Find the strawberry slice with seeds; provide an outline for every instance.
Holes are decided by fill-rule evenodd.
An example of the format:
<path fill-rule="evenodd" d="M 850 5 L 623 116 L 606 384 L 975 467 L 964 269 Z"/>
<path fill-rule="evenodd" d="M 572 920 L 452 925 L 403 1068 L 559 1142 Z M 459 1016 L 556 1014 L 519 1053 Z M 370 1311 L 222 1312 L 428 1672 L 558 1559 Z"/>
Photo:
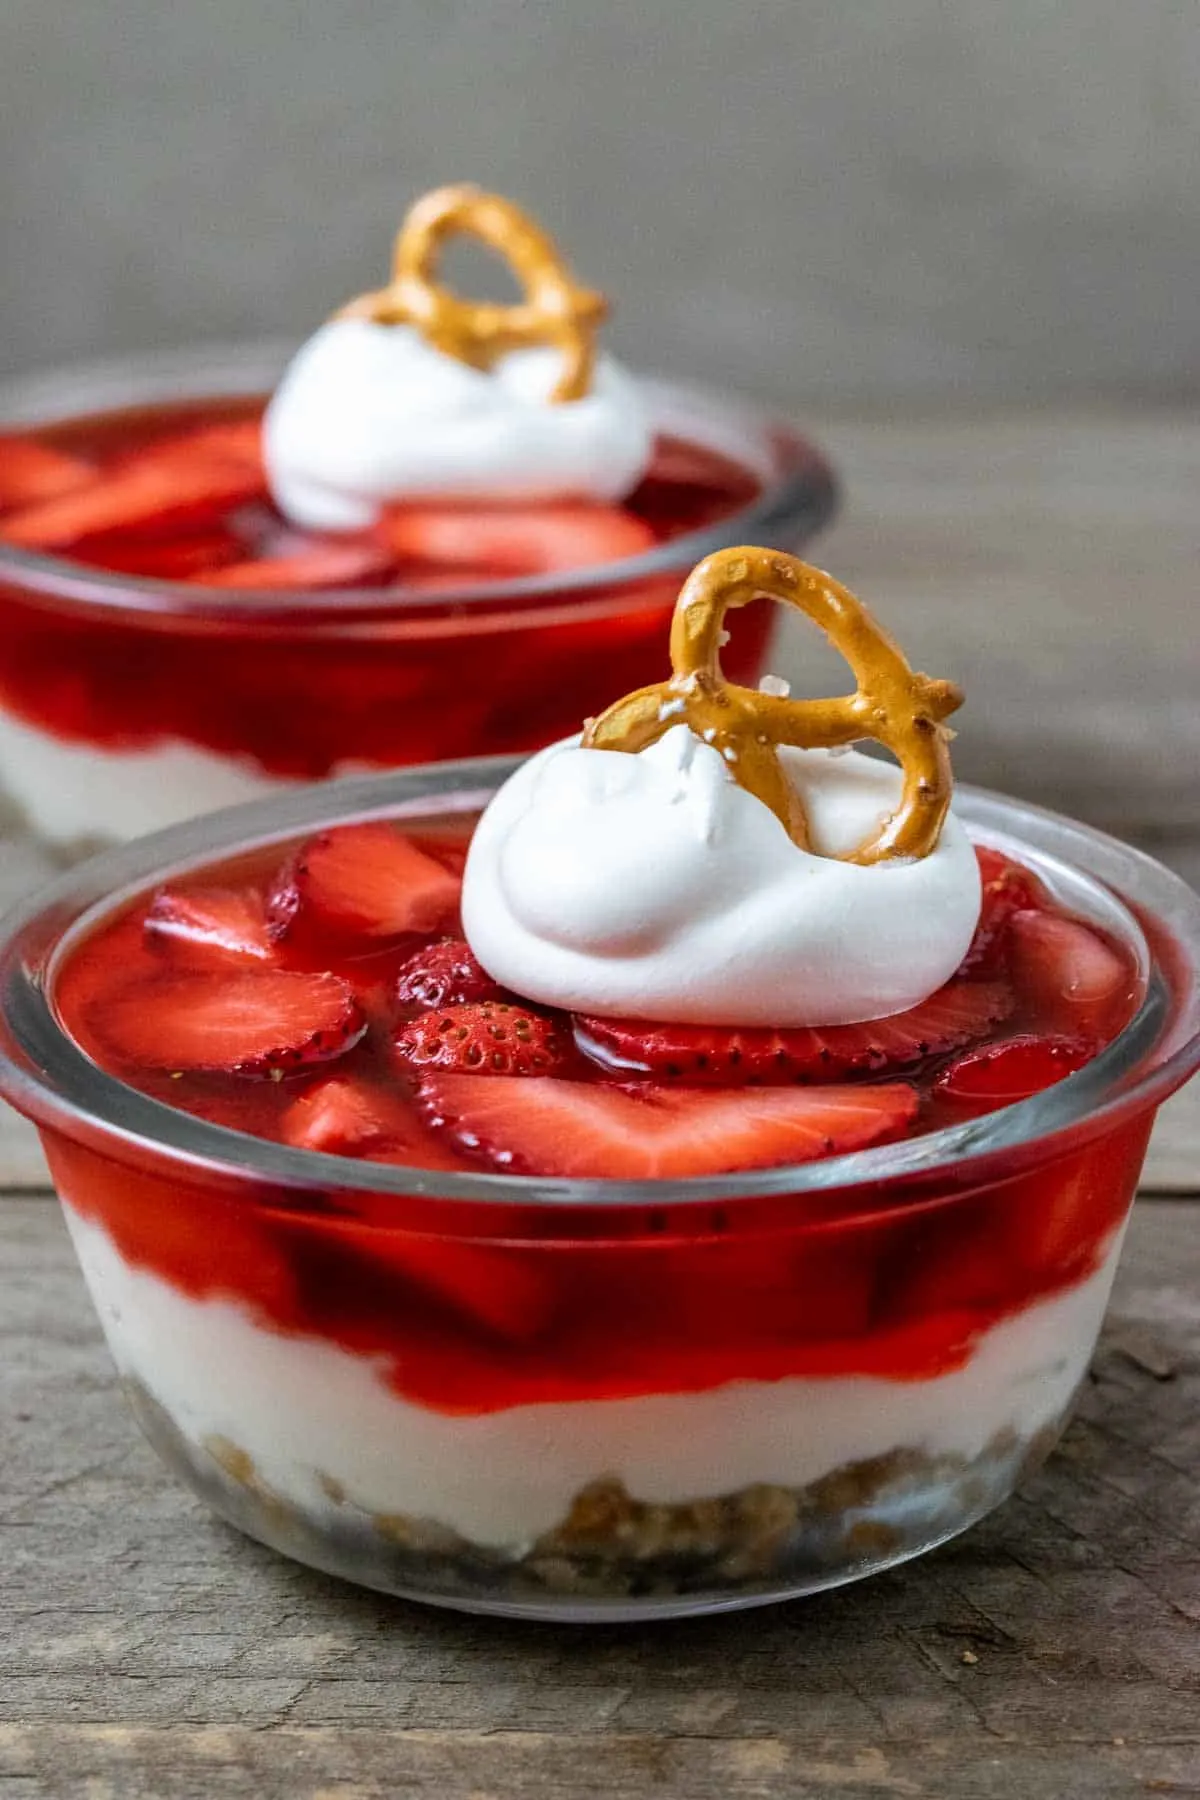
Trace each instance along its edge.
<path fill-rule="evenodd" d="M 437 1073 L 424 1076 L 418 1097 L 432 1126 L 447 1133 L 462 1151 L 510 1172 L 574 1178 L 670 1178 L 768 1167 L 856 1150 L 900 1135 L 916 1116 L 919 1098 L 906 1083 L 826 1087 L 816 1090 L 757 1089 L 715 1096 L 711 1090 L 647 1086 L 631 1090 L 546 1077 L 526 1079 Z"/>
<path fill-rule="evenodd" d="M 985 1113 L 1030 1097 L 1081 1069 L 1096 1054 L 1096 1045 L 1080 1039 L 1025 1034 L 968 1050 L 940 1073 L 933 1087 L 936 1094 L 970 1116 Z"/>
<path fill-rule="evenodd" d="M 268 555 L 201 570 L 190 578 L 194 584 L 225 589 L 270 590 L 309 590 L 334 589 L 384 582 L 395 566 L 395 556 L 383 546 L 366 541 L 349 543 L 310 538 L 291 547 L 275 546 Z"/>
<path fill-rule="evenodd" d="M 974 936 L 958 972 L 960 976 L 970 975 L 982 979 L 993 979 L 1005 973 L 1009 949 L 1009 927 L 1016 912 L 1025 909 L 1037 909 L 1042 903 L 1042 888 L 1032 873 L 1000 852 L 985 846 L 975 846 L 982 882 L 981 912 Z"/>
<path fill-rule="evenodd" d="M 34 438 L 18 434 L 0 434 L 0 512 L 31 507 L 87 485 L 96 478 L 96 472 L 90 464 L 79 458 L 41 443 Z"/>
<path fill-rule="evenodd" d="M 635 556 L 654 546 L 654 535 L 642 521 L 621 509 L 595 505 L 474 509 L 435 506 L 397 509 L 388 514 L 380 529 L 395 554 L 404 558 L 436 565 L 442 570 L 487 568 L 494 579 L 604 563 Z"/>
<path fill-rule="evenodd" d="M 1106 1041 L 1125 1023 L 1137 995 L 1134 969 L 1097 931 L 1079 921 L 1043 911 L 1023 910 L 1014 915 L 1010 925 L 1012 974 L 1017 990 L 1041 1025 L 1054 1032 Z"/>
<path fill-rule="evenodd" d="M 278 935 L 288 932 L 298 919 L 310 914 L 322 927 L 367 937 L 439 932 L 452 922 L 457 910 L 462 882 L 387 822 L 373 822 L 334 828 L 308 841 L 279 873 L 267 906 L 272 931 Z"/>
<path fill-rule="evenodd" d="M 396 979 L 395 996 L 400 1006 L 435 1009 L 505 998 L 505 990 L 488 975 L 463 939 L 446 939 L 421 948 L 401 968 Z"/>
<path fill-rule="evenodd" d="M 281 1121 L 281 1133 L 285 1141 L 297 1147 L 332 1154 L 358 1154 L 414 1135 L 414 1122 L 399 1097 L 366 1082 L 341 1075 L 331 1075 L 316 1082 L 287 1109 Z"/>
<path fill-rule="evenodd" d="M 265 964 L 274 961 L 277 949 L 268 929 L 264 896 L 253 888 L 204 887 L 195 889 L 169 888 L 158 892 L 148 909 L 144 924 L 145 937 L 151 947 L 163 950 L 181 964 L 202 967 Z"/>
<path fill-rule="evenodd" d="M 366 1025 L 350 985 L 328 973 L 297 973 L 266 969 L 221 975 L 181 971 L 137 981 L 93 1009 L 92 1028 L 118 1058 L 135 1066 L 176 1072 L 217 1073 L 263 1076 L 329 1060 L 353 1047 Z"/>
<path fill-rule="evenodd" d="M 568 1052 L 562 1031 L 553 1019 L 522 1006 L 499 1002 L 484 1002 L 424 1012 L 399 1028 L 393 1040 L 395 1053 L 404 1066 L 415 1071 L 435 1069 L 493 1076 L 545 1076 L 561 1066 Z"/>
<path fill-rule="evenodd" d="M 29 549 L 61 550 L 116 533 L 154 529 L 156 533 L 195 520 L 206 520 L 255 499 L 265 491 L 265 478 L 259 463 L 204 447 L 198 433 L 196 439 L 181 439 L 148 447 L 113 465 L 87 485 L 13 514 L 3 521 L 2 534 L 7 541 Z"/>
<path fill-rule="evenodd" d="M 874 1022 L 817 1028 L 729 1028 L 660 1024 L 586 1016 L 576 1019 L 576 1038 L 582 1049 L 610 1066 L 669 1079 L 723 1085 L 836 1081 L 851 1073 L 904 1067 L 978 1039 L 1012 1010 L 1013 998 L 1007 984 L 954 981 L 914 1008 Z"/>

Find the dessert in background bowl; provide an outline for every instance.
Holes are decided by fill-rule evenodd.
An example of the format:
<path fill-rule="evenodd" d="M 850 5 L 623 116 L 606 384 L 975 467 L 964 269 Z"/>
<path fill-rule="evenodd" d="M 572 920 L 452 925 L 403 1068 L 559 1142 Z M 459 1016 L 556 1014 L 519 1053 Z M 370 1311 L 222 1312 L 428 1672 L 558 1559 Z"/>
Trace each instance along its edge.
<path fill-rule="evenodd" d="M 945 721 L 961 696 L 920 674 L 832 578 L 770 551 L 732 550 L 710 557 L 683 587 L 673 625 L 671 677 L 607 708 L 577 737 L 525 761 L 465 762 L 310 789 L 178 828 L 77 869 L 10 923 L 0 951 L 0 1090 L 37 1122 L 93 1298 L 136 1415 L 165 1460 L 228 1520 L 293 1557 L 386 1591 L 465 1609 L 563 1619 L 628 1618 L 752 1605 L 848 1581 L 937 1545 L 995 1506 L 1053 1444 L 1089 1365 L 1156 1107 L 1200 1062 L 1200 902 L 1171 873 L 1098 832 L 996 795 L 952 792 Z M 727 682 L 718 662 L 726 612 L 766 596 L 795 604 L 843 647 L 860 686 L 852 696 L 798 701 Z M 865 736 L 893 752 L 899 771 L 849 748 Z"/>
<path fill-rule="evenodd" d="M 291 359 L 268 350 L 183 353 L 12 386 L 0 398 L 0 792 L 46 842 L 68 851 L 132 836 L 302 781 L 455 756 L 528 751 L 562 736 L 622 688 L 651 678 L 679 580 L 700 554 L 748 535 L 799 548 L 832 514 L 835 486 L 825 461 L 785 423 L 726 397 L 627 373 L 595 345 L 604 302 L 576 286 L 552 243 L 509 201 L 454 187 L 419 201 L 398 236 L 392 283 L 342 309 Z M 510 307 L 463 301 L 438 282 L 439 257 L 454 233 L 473 234 L 509 260 L 525 297 Z M 764 606 L 742 621 L 728 652 L 731 670 L 752 681 L 763 667 L 769 614 Z"/>

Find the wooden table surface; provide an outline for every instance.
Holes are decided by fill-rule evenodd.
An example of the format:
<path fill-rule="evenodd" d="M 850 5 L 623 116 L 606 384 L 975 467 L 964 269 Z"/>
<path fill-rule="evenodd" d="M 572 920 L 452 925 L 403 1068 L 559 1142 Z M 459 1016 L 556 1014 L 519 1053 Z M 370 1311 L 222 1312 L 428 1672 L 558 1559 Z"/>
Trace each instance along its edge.
<path fill-rule="evenodd" d="M 856 1588 L 768 1611 L 660 1626 L 570 1629 L 463 1619 L 369 1596 L 285 1562 L 221 1526 L 162 1472 L 124 1413 L 31 1137 L 6 1118 L 0 1131 L 0 1800 L 384 1799 L 396 1795 L 456 1800 L 574 1800 L 597 1794 L 755 1800 L 787 1796 L 931 1796 L 941 1800 L 1102 1800 L 1118 1795 L 1200 1793 L 1200 1083 L 1164 1112 L 1135 1218 L 1104 1341 L 1076 1422 L 1050 1464 L 992 1518 L 940 1553 Z M 851 503 L 818 557 L 865 594 L 924 667 L 960 678 L 969 691 L 955 757 L 962 775 L 1064 808 L 1143 844 L 1195 882 L 1200 873 L 1200 637 L 1195 624 L 1200 551 L 1200 419 L 1147 414 L 817 422 L 845 475 Z M 29 845 L 0 841 L 0 908 L 50 871 Z M 775 660 L 797 682 L 832 670 L 801 632 L 789 632 Z"/>

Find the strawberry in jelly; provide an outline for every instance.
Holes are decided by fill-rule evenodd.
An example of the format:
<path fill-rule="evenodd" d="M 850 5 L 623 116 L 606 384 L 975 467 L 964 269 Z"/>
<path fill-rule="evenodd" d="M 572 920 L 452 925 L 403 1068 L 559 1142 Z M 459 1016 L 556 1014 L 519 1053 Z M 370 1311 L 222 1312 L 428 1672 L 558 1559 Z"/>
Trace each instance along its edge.
<path fill-rule="evenodd" d="M 411 1118 L 416 1141 L 439 1140 L 452 1164 L 552 1175 L 662 1176 L 768 1166 L 845 1152 L 1017 1101 L 1079 1069 L 1128 1019 L 1137 995 L 1136 973 L 1127 955 L 1093 926 L 1060 912 L 1031 871 L 1016 872 L 1023 904 L 1000 925 L 985 907 L 977 936 L 991 962 L 1003 958 L 1005 979 L 958 978 L 907 1013 L 860 1025 L 786 1030 L 719 1029 L 571 1016 L 503 994 L 455 937 L 462 854 L 450 837 L 417 839 L 382 821 L 332 828 L 227 880 L 221 870 L 161 889 L 92 939 L 64 974 L 59 995 L 65 1018 L 93 1054 L 136 1085 L 219 1119 L 227 1100 L 241 1129 L 250 1109 L 262 1134 L 368 1158 L 396 1136 L 368 1123 L 378 1112 Z M 337 1068 L 308 1094 L 306 1069 L 317 1062 Z M 265 1071 L 286 1079 L 246 1086 Z"/>
<path fill-rule="evenodd" d="M 384 767 L 433 758 L 533 749 L 571 730 L 616 690 L 653 674 L 675 591 L 673 575 L 626 577 L 634 558 L 745 511 L 764 492 L 763 478 L 720 452 L 663 435 L 647 475 L 622 506 L 405 507 L 391 512 L 375 529 L 336 536 L 298 529 L 279 517 L 267 494 L 259 432 L 262 402 L 218 400 L 128 409 L 0 436 L 0 546 L 61 559 L 50 585 L 94 573 L 105 583 L 87 609 L 48 603 L 44 582 L 27 591 L 18 565 L 0 585 L 0 716 L 79 755 L 93 746 L 119 758 L 179 745 L 274 779 L 320 778 L 346 765 Z M 738 620 L 726 656 L 731 675 L 753 681 L 765 660 L 770 614 L 758 606 Z M 76 835 L 125 836 L 118 769 L 113 778 L 112 822 L 81 806 Z M 818 512 L 831 507 L 830 477 L 806 445 L 794 453 Z M 350 627 L 322 612 L 330 594 L 363 596 L 371 617 Z M 152 822 L 191 815 L 198 805 L 167 793 L 165 773 Z M 531 576 L 543 585 L 526 600 L 492 601 L 487 589 Z M 149 597 L 136 586 L 142 580 L 175 585 Z M 36 816 L 38 797 L 20 790 L 17 801 Z M 590 580 L 599 569 L 612 570 L 611 586 Z"/>
<path fill-rule="evenodd" d="M 1127 1022 L 1141 991 L 1133 944 L 1093 921 L 1115 918 L 1098 887 L 1056 876 L 1053 895 L 1011 849 L 999 881 L 1015 905 L 984 907 L 976 943 L 943 993 L 891 1019 L 765 1039 L 571 1015 L 497 988 L 463 941 L 456 902 L 467 832 L 411 811 L 239 850 L 147 885 L 65 947 L 49 986 L 61 1027 L 115 1080 L 122 1139 L 98 1147 L 68 1128 L 46 1131 L 47 1148 L 91 1287 L 154 1441 L 231 1516 L 274 1543 L 277 1519 L 320 1565 L 414 1594 L 479 1593 L 520 1609 L 550 1580 L 635 1611 L 643 1591 L 735 1600 L 854 1574 L 935 1541 L 1002 1497 L 1060 1427 L 1096 1336 L 1153 1109 L 1041 1142 L 1015 1110 L 1077 1077 Z M 212 1456 L 237 1490 L 213 1485 Z M 982 847 L 985 889 L 997 865 Z"/>

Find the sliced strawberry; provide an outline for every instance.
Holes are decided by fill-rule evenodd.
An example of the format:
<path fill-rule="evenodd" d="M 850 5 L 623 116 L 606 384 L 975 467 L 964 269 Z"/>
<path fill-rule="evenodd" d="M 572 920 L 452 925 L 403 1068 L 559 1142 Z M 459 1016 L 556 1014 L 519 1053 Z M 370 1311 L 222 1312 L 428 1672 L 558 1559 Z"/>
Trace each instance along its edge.
<path fill-rule="evenodd" d="M 43 444 L 31 437 L 19 434 L 0 434 L 0 512 L 31 507 L 87 485 L 96 478 L 96 472 L 90 464 L 79 458 Z"/>
<path fill-rule="evenodd" d="M 388 1250 L 396 1265 L 439 1296 L 442 1301 L 491 1336 L 513 1343 L 528 1341 L 544 1330 L 553 1309 L 554 1292 L 538 1264 L 537 1256 L 527 1249 L 478 1245 L 449 1238 L 397 1237 Z"/>
<path fill-rule="evenodd" d="M 1006 1223 L 1011 1236 L 1014 1262 L 1025 1274 L 1025 1293 L 1030 1292 L 1029 1273 L 1035 1274 L 1039 1286 L 1071 1284 L 1096 1270 L 1104 1256 L 1113 1248 L 1141 1174 L 1150 1122 L 1143 1115 L 1102 1139 L 1027 1176 L 1006 1192 Z"/>
<path fill-rule="evenodd" d="M 818 1028 L 725 1028 L 647 1023 L 587 1016 L 578 1018 L 576 1036 L 581 1048 L 610 1065 L 663 1078 L 728 1085 L 835 1081 L 853 1072 L 900 1068 L 981 1037 L 1012 1010 L 1012 995 L 1007 985 L 954 981 L 914 1008 L 875 1022 Z"/>
<path fill-rule="evenodd" d="M 267 908 L 272 929 L 277 935 L 289 931 L 298 918 L 310 913 L 323 927 L 369 937 L 438 932 L 451 923 L 458 908 L 461 881 L 387 822 L 371 822 L 334 828 L 308 841 L 279 873 Z"/>
<path fill-rule="evenodd" d="M 243 547 L 232 533 L 222 530 L 213 530 L 203 533 L 160 539 L 114 537 L 101 540 L 88 549 L 88 562 L 110 571 L 163 580 L 190 580 L 243 557 Z"/>
<path fill-rule="evenodd" d="M 92 538 L 125 531 L 148 529 L 163 530 L 191 520 L 211 518 L 254 497 L 261 490 L 262 478 L 247 466 L 231 461 L 207 460 L 186 461 L 157 458 L 149 450 L 110 471 L 87 486 L 12 515 L 3 521 L 2 534 L 7 541 L 29 549 L 64 550 Z"/>
<path fill-rule="evenodd" d="M 455 1316 L 455 1340 L 467 1324 L 486 1339 L 522 1344 L 544 1330 L 554 1307 L 555 1293 L 536 1248 L 482 1244 L 445 1235 L 428 1236 L 401 1230 L 382 1217 L 376 1222 L 342 1221 L 322 1222 L 318 1267 L 321 1290 L 370 1296 L 364 1311 L 369 1319 L 373 1310 L 386 1321 L 379 1348 L 394 1349 L 395 1319 L 411 1312 L 414 1289 L 434 1300 L 440 1313 L 448 1308 Z M 427 1166 L 463 1168 L 460 1161 L 447 1158 L 444 1165 L 434 1160 Z M 469 1411 L 478 1391 L 464 1397 Z"/>
<path fill-rule="evenodd" d="M 971 1049 L 951 1063 L 938 1077 L 933 1091 L 942 1098 L 953 1103 L 956 1109 L 982 1114 L 1035 1095 L 1083 1067 L 1096 1053 L 1096 1045 L 1077 1039 L 1027 1034 Z"/>
<path fill-rule="evenodd" d="M 263 468 L 262 435 L 261 419 L 253 418 L 201 426 L 158 441 L 151 447 L 155 450 L 185 457 L 203 457 L 237 461 L 259 469 Z"/>
<path fill-rule="evenodd" d="M 265 1075 L 331 1059 L 349 1049 L 363 1033 L 363 1016 L 349 984 L 328 973 L 296 973 L 267 969 L 214 974 L 179 972 L 139 980 L 97 1006 L 92 1023 L 97 1034 L 121 1060 L 143 1067 L 181 1072 L 223 1072 L 244 1075 Z"/>
<path fill-rule="evenodd" d="M 446 939 L 423 947 L 404 963 L 396 980 L 395 997 L 400 1006 L 436 1009 L 484 1001 L 502 1000 L 506 991 L 492 980 L 476 959 L 467 943 L 459 939 Z"/>
<path fill-rule="evenodd" d="M 157 893 L 146 914 L 144 929 L 148 943 L 167 952 L 176 961 L 190 966 L 207 967 L 235 964 L 264 964 L 275 960 L 276 948 L 268 929 L 264 899 L 258 890 L 202 886 L 196 889 L 168 888 Z"/>
<path fill-rule="evenodd" d="M 644 1087 L 634 1090 L 547 1078 L 517 1079 L 439 1073 L 423 1077 L 418 1094 L 432 1126 L 444 1130 L 463 1151 L 511 1172 L 582 1178 L 668 1178 L 774 1166 L 858 1149 L 899 1135 L 917 1114 L 918 1097 L 907 1083 L 830 1087 L 817 1090 L 757 1090 L 721 1095 L 702 1089 Z"/>
<path fill-rule="evenodd" d="M 1040 1025 L 1050 1031 L 1105 1041 L 1125 1023 L 1135 998 L 1134 970 L 1099 933 L 1079 921 L 1042 911 L 1022 910 L 1011 919 L 1011 968 L 1018 993 Z"/>
<path fill-rule="evenodd" d="M 496 578 L 535 574 L 562 569 L 600 564 L 635 556 L 654 546 L 654 535 L 643 522 L 621 508 L 581 505 L 498 508 L 413 507 L 393 510 L 382 523 L 381 532 L 396 555 L 445 570 L 486 568 Z"/>
<path fill-rule="evenodd" d="M 415 834 L 409 839 L 419 849 L 450 871 L 460 883 L 464 872 L 468 854 L 469 842 L 431 834 L 427 836 Z"/>
<path fill-rule="evenodd" d="M 395 556 L 384 547 L 367 540 L 348 542 L 310 537 L 291 548 L 272 546 L 270 554 L 203 570 L 191 577 L 195 584 L 226 589 L 273 590 L 309 590 L 332 589 L 385 582 L 395 565 Z"/>
<path fill-rule="evenodd" d="M 566 1059 L 567 1047 L 562 1030 L 554 1020 L 518 1004 L 483 1002 L 424 1012 L 400 1027 L 393 1041 L 399 1062 L 411 1070 L 435 1069 L 492 1076 L 543 1076 L 554 1072 Z"/>
<path fill-rule="evenodd" d="M 285 1141 L 297 1147 L 333 1154 L 357 1154 L 414 1134 L 412 1117 L 400 1098 L 364 1081 L 341 1075 L 331 1075 L 320 1080 L 295 1100 L 283 1115 L 280 1128 Z"/>
<path fill-rule="evenodd" d="M 976 978 L 994 979 L 1006 971 L 1009 946 L 1009 928 L 1013 916 L 1019 910 L 1039 907 L 1043 898 L 1040 884 L 1031 872 L 998 851 L 984 846 L 975 846 L 982 880 L 982 895 L 980 919 L 970 946 L 958 972 L 960 976 L 970 975 Z"/>
<path fill-rule="evenodd" d="M 131 1267 L 154 1272 L 183 1297 L 232 1299 L 257 1319 L 289 1322 L 297 1317 L 296 1271 L 287 1246 L 263 1211 L 243 1193 L 231 1193 L 181 1168 L 167 1186 L 158 1172 L 140 1171 L 129 1163 L 101 1165 L 96 1158 L 63 1142 L 63 1157 L 86 1156 L 87 1179 L 73 1185 L 72 1200 L 88 1216 L 94 1217 Z"/>
<path fill-rule="evenodd" d="M 431 1170 L 462 1170 L 463 1164 L 451 1146 L 428 1130 L 410 1102 L 400 1093 L 369 1077 L 337 1073 L 319 1077 L 285 1109 L 279 1122 L 280 1136 L 294 1147 L 325 1153 L 365 1158 L 375 1162 Z M 360 1212 L 364 1219 L 384 1227 L 394 1223 L 390 1202 L 381 1196 L 360 1199 Z"/>

